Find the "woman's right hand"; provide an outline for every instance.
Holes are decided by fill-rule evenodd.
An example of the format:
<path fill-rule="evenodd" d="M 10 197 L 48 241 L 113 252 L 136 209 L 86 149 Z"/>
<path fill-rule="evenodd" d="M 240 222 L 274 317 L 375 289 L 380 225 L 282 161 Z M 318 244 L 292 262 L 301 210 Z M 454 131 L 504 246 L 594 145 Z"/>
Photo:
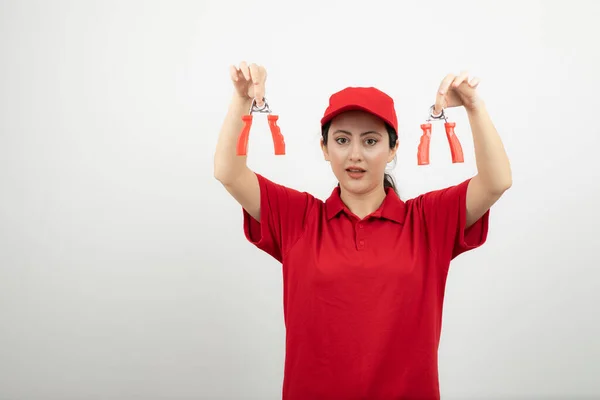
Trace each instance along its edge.
<path fill-rule="evenodd" d="M 265 83 L 267 75 L 265 67 L 253 63 L 249 65 L 244 61 L 237 67 L 232 65 L 230 68 L 230 75 L 237 95 L 238 95 L 243 99 L 255 99 L 257 107 L 262 107 L 264 104 L 265 88 Z"/>

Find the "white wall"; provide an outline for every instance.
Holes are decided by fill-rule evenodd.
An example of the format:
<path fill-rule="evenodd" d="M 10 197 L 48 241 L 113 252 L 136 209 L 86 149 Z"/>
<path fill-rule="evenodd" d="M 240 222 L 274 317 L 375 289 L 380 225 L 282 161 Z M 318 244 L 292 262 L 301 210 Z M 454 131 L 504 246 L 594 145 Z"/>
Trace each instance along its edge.
<path fill-rule="evenodd" d="M 279 264 L 244 241 L 240 209 L 213 178 L 212 162 L 217 136 L 232 92 L 227 66 L 244 60 L 261 63 L 268 68 L 267 97 L 286 138 L 288 155 L 274 157 L 266 120 L 256 119 L 251 135 L 250 167 L 279 182 L 325 198 L 336 181 L 319 150 L 319 120 L 331 93 L 346 86 L 375 85 L 395 97 L 400 123 L 401 148 L 395 172 L 404 198 L 461 181 L 475 172 L 472 143 L 464 110 L 449 110 L 466 153 L 465 165 L 451 165 L 442 125 L 437 128 L 430 167 L 417 167 L 416 152 L 422 122 L 445 74 L 466 69 L 482 79 L 480 89 L 509 153 L 515 185 L 493 209 L 488 243 L 454 261 L 448 283 L 440 357 L 441 392 L 446 399 L 574 398 L 600 397 L 599 288 L 600 159 L 598 4 L 591 1 L 419 2 L 316 2 L 307 10 L 300 3 L 191 1 L 37 2 L 12 0 L 0 6 L 0 399 L 279 399 L 281 392 L 284 352 L 281 276 Z"/>

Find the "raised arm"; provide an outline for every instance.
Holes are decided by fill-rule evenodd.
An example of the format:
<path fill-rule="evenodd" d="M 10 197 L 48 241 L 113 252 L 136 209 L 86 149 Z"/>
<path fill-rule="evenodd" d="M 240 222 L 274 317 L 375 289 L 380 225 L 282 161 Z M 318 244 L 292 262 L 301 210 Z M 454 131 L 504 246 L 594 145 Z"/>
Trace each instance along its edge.
<path fill-rule="evenodd" d="M 214 158 L 214 176 L 249 214 L 258 221 L 260 221 L 260 189 L 258 180 L 255 173 L 247 167 L 247 156 L 238 156 L 236 152 L 238 136 L 243 127 L 242 116 L 249 112 L 253 99 L 257 98 L 257 105 L 262 106 L 265 90 L 266 70 L 254 64 L 248 66 L 246 62 L 242 62 L 239 67 L 231 66 L 230 73 L 233 85 L 235 89 L 224 121 L 219 136 Z"/>
<path fill-rule="evenodd" d="M 243 225 L 246 238 L 257 247 L 282 262 L 285 256 L 302 235 L 310 213 L 317 201 L 313 196 L 271 181 L 264 176 L 248 169 L 246 155 L 238 155 L 238 139 L 244 126 L 242 116 L 248 113 L 255 98 L 257 107 L 262 107 L 264 103 L 266 73 L 265 69 L 254 64 L 248 66 L 243 61 L 239 68 L 231 67 L 231 78 L 235 88 L 234 94 L 220 132 L 214 158 L 214 175 L 243 208 Z"/>
<path fill-rule="evenodd" d="M 478 95 L 476 89 L 479 83 L 479 78 L 470 79 L 466 71 L 457 76 L 450 74 L 445 77 L 440 86 L 436 99 L 435 113 L 446 107 L 464 106 L 468 116 L 473 137 L 477 169 L 477 174 L 470 180 L 466 196 L 466 229 L 472 225 L 488 211 L 491 207 L 512 185 L 512 174 L 509 160 L 499 135 L 494 126 L 489 115 L 484 102 Z"/>
<path fill-rule="evenodd" d="M 483 102 L 475 107 L 467 110 L 473 136 L 474 147 L 478 174 L 470 181 L 466 196 L 467 222 L 467 228 L 475 222 L 495 203 L 499 200 L 503 193 L 511 187 L 512 183 L 511 167 L 500 137 L 494 126 Z"/>

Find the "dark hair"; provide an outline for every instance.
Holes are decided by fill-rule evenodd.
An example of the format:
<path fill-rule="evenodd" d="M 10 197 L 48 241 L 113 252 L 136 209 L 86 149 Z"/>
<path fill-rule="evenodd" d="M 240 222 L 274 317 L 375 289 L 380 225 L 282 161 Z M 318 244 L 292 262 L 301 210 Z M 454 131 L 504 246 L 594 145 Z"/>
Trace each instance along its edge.
<path fill-rule="evenodd" d="M 393 127 L 386 123 L 385 122 L 385 126 L 388 133 L 389 139 L 389 145 L 391 150 L 395 146 L 398 139 L 397 133 Z M 398 196 L 398 192 L 392 175 L 385 173 L 384 176 L 384 188 L 392 188 Z M 329 129 L 331 124 L 331 120 L 322 126 L 321 132 L 324 144 L 327 145 Z"/>

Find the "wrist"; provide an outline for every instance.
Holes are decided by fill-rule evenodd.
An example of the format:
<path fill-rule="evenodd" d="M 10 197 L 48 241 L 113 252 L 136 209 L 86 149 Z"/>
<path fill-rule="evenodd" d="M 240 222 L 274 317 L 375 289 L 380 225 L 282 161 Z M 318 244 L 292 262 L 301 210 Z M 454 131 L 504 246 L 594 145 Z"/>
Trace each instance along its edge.
<path fill-rule="evenodd" d="M 471 103 L 467 106 L 465 104 L 465 108 L 468 114 L 471 114 L 476 115 L 486 111 L 485 110 L 486 106 L 484 101 L 480 99 L 477 99 L 477 100 Z"/>
<path fill-rule="evenodd" d="M 236 93 L 234 93 L 231 99 L 229 108 L 236 113 L 240 113 L 245 114 L 249 113 L 252 103 L 252 99 L 247 97 L 243 97 Z"/>
<path fill-rule="evenodd" d="M 231 101 L 234 103 L 242 105 L 246 105 L 246 103 L 249 107 L 252 102 L 252 99 L 247 96 L 243 96 L 238 93 L 234 91 Z"/>

